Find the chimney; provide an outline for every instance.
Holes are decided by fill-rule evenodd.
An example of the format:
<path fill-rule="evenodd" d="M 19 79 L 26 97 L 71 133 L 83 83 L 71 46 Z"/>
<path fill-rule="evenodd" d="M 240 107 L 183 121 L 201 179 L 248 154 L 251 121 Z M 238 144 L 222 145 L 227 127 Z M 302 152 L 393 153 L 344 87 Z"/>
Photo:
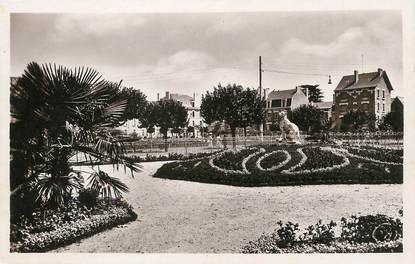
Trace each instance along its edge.
<path fill-rule="evenodd" d="M 382 74 L 383 73 L 383 69 L 379 68 L 378 67 L 378 73 L 380 78 Z"/>
<path fill-rule="evenodd" d="M 358 71 L 356 70 L 354 70 L 354 83 L 357 83 L 358 81 Z"/>
<path fill-rule="evenodd" d="M 168 91 L 166 91 L 166 96 L 165 96 L 168 101 L 170 99 L 170 95 Z"/>
<path fill-rule="evenodd" d="M 157 101 L 159 101 L 160 100 L 159 93 L 157 93 Z"/>

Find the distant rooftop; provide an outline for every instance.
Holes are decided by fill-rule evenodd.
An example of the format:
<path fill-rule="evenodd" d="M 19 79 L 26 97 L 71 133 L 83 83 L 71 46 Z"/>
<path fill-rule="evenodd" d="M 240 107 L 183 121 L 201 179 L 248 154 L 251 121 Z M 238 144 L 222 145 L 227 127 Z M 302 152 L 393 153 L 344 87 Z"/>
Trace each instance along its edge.
<path fill-rule="evenodd" d="M 269 99 L 280 99 L 291 98 L 296 91 L 296 89 L 289 89 L 287 90 L 274 90 L 269 93 L 268 96 Z"/>
<path fill-rule="evenodd" d="M 389 89 L 389 90 L 393 90 L 388 77 L 385 70 L 379 69 L 377 70 L 379 71 L 364 73 L 357 74 L 357 83 L 355 80 L 355 74 L 344 76 L 343 77 L 337 86 L 335 90 L 335 91 L 348 89 L 371 88 L 375 87 L 379 84 L 383 77 Z"/>

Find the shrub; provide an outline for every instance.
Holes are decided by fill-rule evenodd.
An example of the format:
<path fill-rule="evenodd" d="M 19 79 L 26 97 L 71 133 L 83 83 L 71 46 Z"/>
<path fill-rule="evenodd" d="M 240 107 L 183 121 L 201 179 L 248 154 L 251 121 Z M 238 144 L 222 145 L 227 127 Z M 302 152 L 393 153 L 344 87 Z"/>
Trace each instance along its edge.
<path fill-rule="evenodd" d="M 402 222 L 398 219 L 394 219 L 385 215 L 379 214 L 375 215 L 357 216 L 352 215 L 350 219 L 342 218 L 341 221 L 341 237 L 347 241 L 360 243 L 363 242 L 371 242 L 384 241 L 395 240 L 402 237 Z"/>
<path fill-rule="evenodd" d="M 78 195 L 79 193 L 78 199 L 81 204 L 86 206 L 88 207 L 92 207 L 96 205 L 98 200 L 99 192 L 98 190 L 90 188 L 86 188 L 79 190 Z"/>
<path fill-rule="evenodd" d="M 337 225 L 332 221 L 328 224 L 323 224 L 320 219 L 315 225 L 309 226 L 301 236 L 297 240 L 295 234 L 298 229 L 298 224 L 294 224 L 289 222 L 284 225 L 281 221 L 278 222 L 279 228 L 269 235 L 263 234 L 256 240 L 247 242 L 249 243 L 241 248 L 242 253 L 359 253 L 392 252 L 402 252 L 403 248 L 402 243 L 402 224 L 400 220 L 391 218 L 384 215 L 370 215 L 361 217 L 353 216 L 349 219 L 342 218 L 342 232 L 341 237 L 336 238 L 333 228 Z M 386 225 L 388 228 L 383 229 L 373 239 L 371 235 L 376 228 Z"/>
<path fill-rule="evenodd" d="M 311 225 L 307 227 L 306 232 L 301 236 L 301 240 L 304 241 L 309 241 L 313 243 L 324 244 L 329 244 L 335 240 L 335 233 L 333 229 L 337 224 L 331 220 L 329 224 L 323 224 L 321 220 L 319 220 L 315 225 Z"/>
<path fill-rule="evenodd" d="M 296 233 L 299 229 L 299 224 L 297 223 L 288 222 L 284 224 L 280 221 L 276 223 L 279 225 L 279 229 L 276 230 L 276 234 L 278 235 L 277 245 L 282 248 L 284 248 L 293 245 L 293 244 L 296 240 Z"/>

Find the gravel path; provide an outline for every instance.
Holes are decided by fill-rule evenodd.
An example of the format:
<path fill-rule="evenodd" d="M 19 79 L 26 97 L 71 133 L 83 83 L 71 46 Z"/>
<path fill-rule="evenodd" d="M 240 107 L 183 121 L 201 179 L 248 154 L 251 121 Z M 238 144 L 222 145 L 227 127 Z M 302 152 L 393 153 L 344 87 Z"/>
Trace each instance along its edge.
<path fill-rule="evenodd" d="M 263 232 L 268 233 L 274 230 L 277 220 L 298 222 L 302 226 L 313 224 L 319 219 L 327 220 L 331 219 L 339 221 L 341 217 L 356 214 L 384 213 L 395 217 L 402 205 L 402 185 L 332 185 L 281 187 L 238 187 L 152 178 L 151 176 L 164 162 L 143 163 L 143 171 L 135 175 L 134 179 L 125 174 L 123 170 L 112 174 L 122 179 L 129 187 L 130 191 L 126 196 L 127 201 L 132 204 L 138 215 L 137 221 L 105 231 L 94 236 L 54 251 L 55 252 L 133 252 L 156 253 L 174 252 L 189 253 L 238 253 L 242 245 L 256 238 Z M 112 173 L 112 166 L 101 166 L 100 168 Z"/>

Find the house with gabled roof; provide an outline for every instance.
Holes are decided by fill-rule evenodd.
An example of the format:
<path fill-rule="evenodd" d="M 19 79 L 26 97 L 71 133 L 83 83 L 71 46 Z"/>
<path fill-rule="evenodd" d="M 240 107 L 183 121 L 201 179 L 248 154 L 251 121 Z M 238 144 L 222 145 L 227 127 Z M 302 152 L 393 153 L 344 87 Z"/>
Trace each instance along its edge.
<path fill-rule="evenodd" d="M 333 103 L 334 107 L 333 116 L 336 127 L 340 128 L 342 117 L 348 112 L 358 110 L 373 114 L 376 116 L 377 121 L 380 121 L 387 113 L 391 111 L 391 92 L 393 89 L 387 74 L 383 69 L 379 68 L 377 71 L 360 74 L 355 70 L 353 75 L 343 76 L 334 91 Z"/>
<path fill-rule="evenodd" d="M 298 85 L 295 89 L 279 90 L 274 90 L 269 93 L 266 97 L 266 104 L 267 116 L 266 120 L 267 130 L 274 121 L 278 119 L 277 115 L 280 111 L 284 110 L 286 111 L 290 111 L 303 105 L 308 105 L 309 103 L 308 97 L 308 93 L 307 89 L 302 89 Z"/>

